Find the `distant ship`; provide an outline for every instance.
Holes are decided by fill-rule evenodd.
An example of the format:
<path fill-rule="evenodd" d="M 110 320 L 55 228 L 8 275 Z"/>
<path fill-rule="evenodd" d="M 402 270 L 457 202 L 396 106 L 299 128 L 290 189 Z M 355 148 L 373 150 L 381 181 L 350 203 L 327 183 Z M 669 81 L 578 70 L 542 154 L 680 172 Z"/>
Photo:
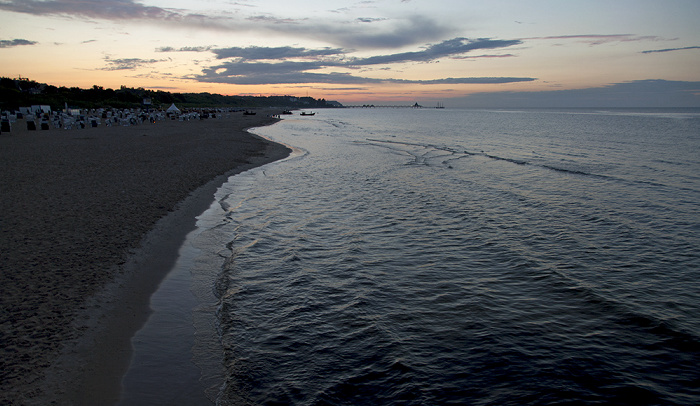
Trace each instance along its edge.
<path fill-rule="evenodd" d="M 306 116 L 312 116 L 316 114 L 313 112 L 301 112 L 301 114 L 299 115 Z"/>
<path fill-rule="evenodd" d="M 442 109 L 446 108 L 443 106 L 445 105 L 440 102 L 438 102 L 436 107 L 434 108 L 438 109 Z"/>

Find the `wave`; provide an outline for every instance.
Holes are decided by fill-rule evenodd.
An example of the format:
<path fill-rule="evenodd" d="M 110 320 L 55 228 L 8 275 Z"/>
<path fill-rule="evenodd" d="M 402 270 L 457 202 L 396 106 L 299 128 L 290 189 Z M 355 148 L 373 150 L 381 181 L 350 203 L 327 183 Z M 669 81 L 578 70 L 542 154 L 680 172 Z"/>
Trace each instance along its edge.
<path fill-rule="evenodd" d="M 589 283 L 579 281 L 560 270 L 551 268 L 550 272 L 541 274 L 542 277 L 558 285 L 558 290 L 563 291 L 568 295 L 581 299 L 593 307 L 596 313 L 608 315 L 617 324 L 630 334 L 643 332 L 657 338 L 654 340 L 643 340 L 639 342 L 646 342 L 647 349 L 672 349 L 682 353 L 695 353 L 695 357 L 700 361 L 700 338 L 691 332 L 685 331 L 668 320 L 664 320 L 652 315 L 636 310 L 630 305 L 603 294 Z"/>
<path fill-rule="evenodd" d="M 474 152 L 463 149 L 459 149 L 431 144 L 425 144 L 386 140 L 372 139 L 367 139 L 370 143 L 385 144 L 391 144 L 418 147 L 426 149 L 431 149 L 448 152 L 453 155 L 461 155 L 466 157 L 481 156 L 494 160 L 507 162 L 522 166 L 530 166 L 539 167 L 550 170 L 563 173 L 609 179 L 610 177 L 606 175 L 602 175 L 575 169 L 559 167 L 553 165 L 540 163 L 519 159 L 490 154 L 483 151 L 478 152 Z M 397 150 L 408 153 L 415 157 L 419 156 L 404 150 L 397 149 Z M 452 159 L 459 159 L 458 156 Z"/>
<path fill-rule="evenodd" d="M 657 188 L 664 188 L 671 187 L 675 190 L 694 193 L 699 193 L 697 189 L 675 185 L 671 185 L 646 179 L 626 179 L 618 176 L 596 173 L 579 169 L 575 169 L 539 162 L 522 159 L 501 156 L 484 152 L 485 151 L 475 152 L 464 149 L 437 145 L 433 144 L 415 143 L 399 141 L 374 139 L 367 138 L 370 145 L 377 145 L 388 144 L 422 148 L 429 151 L 420 154 L 400 148 L 389 148 L 395 151 L 407 154 L 413 157 L 411 164 L 430 165 L 430 160 L 437 158 L 444 158 L 444 156 L 429 155 L 434 151 L 442 151 L 447 153 L 451 157 L 440 162 L 445 166 L 452 169 L 450 162 L 469 157 L 484 157 L 492 160 L 506 162 L 521 166 L 527 166 L 540 168 L 560 173 L 593 178 L 620 183 L 628 185 L 647 186 L 651 186 Z M 579 155 L 567 154 L 575 157 Z"/>

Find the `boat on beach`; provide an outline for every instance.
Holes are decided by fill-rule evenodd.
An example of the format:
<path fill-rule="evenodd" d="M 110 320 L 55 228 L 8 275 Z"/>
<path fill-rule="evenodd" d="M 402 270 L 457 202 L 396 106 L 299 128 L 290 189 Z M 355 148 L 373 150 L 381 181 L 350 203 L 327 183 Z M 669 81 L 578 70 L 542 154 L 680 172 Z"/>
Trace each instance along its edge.
<path fill-rule="evenodd" d="M 286 115 L 291 115 L 293 114 L 292 111 L 288 110 L 284 110 L 281 114 Z"/>

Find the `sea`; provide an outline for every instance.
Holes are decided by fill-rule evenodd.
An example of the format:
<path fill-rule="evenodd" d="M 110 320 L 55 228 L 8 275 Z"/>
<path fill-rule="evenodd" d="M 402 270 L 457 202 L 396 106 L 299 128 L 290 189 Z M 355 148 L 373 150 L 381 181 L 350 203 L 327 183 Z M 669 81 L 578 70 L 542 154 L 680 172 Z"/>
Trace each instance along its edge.
<path fill-rule="evenodd" d="M 287 115 L 276 124 L 250 131 L 293 148 L 291 157 L 233 176 L 219 189 L 183 245 L 177 265 L 152 300 L 155 315 L 134 338 L 136 364 L 147 370 L 126 373 L 124 404 L 199 404 L 200 399 L 219 405 L 700 405 L 700 109 L 472 109 L 349 108 L 318 110 L 314 116 Z"/>

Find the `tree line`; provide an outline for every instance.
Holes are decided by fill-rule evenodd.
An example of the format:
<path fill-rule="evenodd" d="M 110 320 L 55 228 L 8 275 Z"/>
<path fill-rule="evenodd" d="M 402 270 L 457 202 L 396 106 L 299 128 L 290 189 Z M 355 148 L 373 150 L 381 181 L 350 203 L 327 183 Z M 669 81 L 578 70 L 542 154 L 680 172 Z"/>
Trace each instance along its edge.
<path fill-rule="evenodd" d="M 244 108 L 265 107 L 316 108 L 339 107 L 336 103 L 327 103 L 325 99 L 315 99 L 311 97 L 274 96 L 230 96 L 208 93 L 175 93 L 122 86 L 118 90 L 95 85 L 91 88 L 85 89 L 74 87 L 54 86 L 23 78 L 16 79 L 0 77 L 0 110 L 15 110 L 22 106 L 41 105 L 50 105 L 53 111 L 63 109 L 66 104 L 71 108 L 91 109 L 108 107 L 115 108 L 136 108 L 143 107 L 146 99 L 152 108 L 168 108 L 173 102 L 179 107 L 237 107 Z"/>

